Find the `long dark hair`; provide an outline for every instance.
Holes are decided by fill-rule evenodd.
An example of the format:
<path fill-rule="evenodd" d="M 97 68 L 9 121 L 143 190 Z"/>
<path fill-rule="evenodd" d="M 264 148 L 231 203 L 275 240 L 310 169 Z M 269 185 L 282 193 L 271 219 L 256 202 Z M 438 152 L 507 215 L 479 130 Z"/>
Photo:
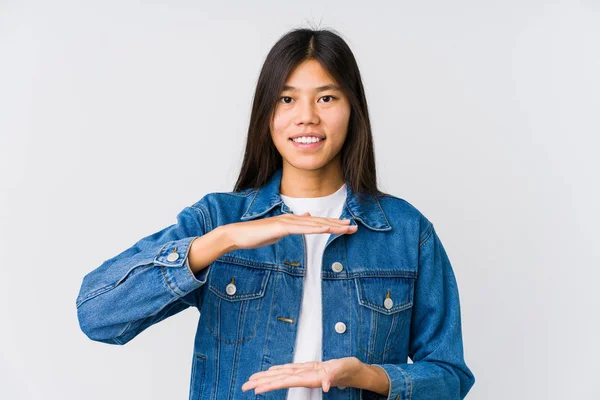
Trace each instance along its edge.
<path fill-rule="evenodd" d="M 260 73 L 254 96 L 243 163 L 234 191 L 250 188 L 258 188 L 265 184 L 275 170 L 282 167 L 283 161 L 271 138 L 270 125 L 279 96 L 288 77 L 295 68 L 305 60 L 314 59 L 333 77 L 349 100 L 351 107 L 347 136 L 341 150 L 341 166 L 345 179 L 355 194 L 365 194 L 378 197 L 385 194 L 377 188 L 376 168 L 372 135 L 366 99 L 360 73 L 354 55 L 342 37 L 331 30 L 300 28 L 288 32 L 279 39 L 271 49 L 266 58 Z"/>

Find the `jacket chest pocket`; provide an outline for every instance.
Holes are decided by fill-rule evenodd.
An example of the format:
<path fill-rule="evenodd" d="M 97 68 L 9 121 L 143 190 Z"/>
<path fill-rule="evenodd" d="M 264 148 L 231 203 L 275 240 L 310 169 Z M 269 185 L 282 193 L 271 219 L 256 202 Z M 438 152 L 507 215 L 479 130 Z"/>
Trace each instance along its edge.
<path fill-rule="evenodd" d="M 358 335 L 358 348 L 366 358 L 366 363 L 383 363 L 402 341 L 402 335 L 410 332 L 409 328 L 413 303 L 413 295 L 415 278 L 405 277 L 358 277 L 355 281 L 359 304 L 358 311 L 359 320 Z"/>
<path fill-rule="evenodd" d="M 217 339 L 226 344 L 237 344 L 250 340 L 255 336 L 262 302 L 270 274 L 270 270 L 242 266 L 237 264 L 215 261 L 211 266 L 207 295 L 202 310 L 207 313 L 207 327 Z"/>

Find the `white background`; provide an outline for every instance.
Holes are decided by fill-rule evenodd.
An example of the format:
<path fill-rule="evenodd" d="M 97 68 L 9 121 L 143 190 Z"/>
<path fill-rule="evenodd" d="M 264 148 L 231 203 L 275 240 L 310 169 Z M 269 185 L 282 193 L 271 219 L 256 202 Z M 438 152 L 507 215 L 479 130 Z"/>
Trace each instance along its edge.
<path fill-rule="evenodd" d="M 453 264 L 460 290 L 465 358 L 477 378 L 468 399 L 600 399 L 598 330 L 600 301 L 597 288 L 600 276 L 598 162 L 600 93 L 600 3 L 596 1 L 471 1 L 367 2 L 362 1 L 244 2 L 217 5 L 195 1 L 85 1 L 0 1 L 0 399 L 187 399 L 197 312 L 191 308 L 148 329 L 124 347 L 91 342 L 79 329 L 74 302 L 85 274 L 145 236 L 175 222 L 176 213 L 211 191 L 232 191 L 241 163 L 255 84 L 266 54 L 279 37 L 292 28 L 315 26 L 334 29 L 344 37 L 358 59 L 373 123 L 380 189 L 410 201 L 434 223 Z"/>

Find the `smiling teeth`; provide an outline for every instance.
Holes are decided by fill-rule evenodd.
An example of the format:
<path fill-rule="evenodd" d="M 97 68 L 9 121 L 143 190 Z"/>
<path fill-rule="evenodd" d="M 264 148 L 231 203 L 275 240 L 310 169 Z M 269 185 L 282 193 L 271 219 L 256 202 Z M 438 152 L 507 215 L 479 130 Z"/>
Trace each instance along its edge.
<path fill-rule="evenodd" d="M 315 143 L 320 141 L 323 140 L 315 137 L 300 137 L 298 138 L 291 139 L 295 142 L 300 143 Z"/>

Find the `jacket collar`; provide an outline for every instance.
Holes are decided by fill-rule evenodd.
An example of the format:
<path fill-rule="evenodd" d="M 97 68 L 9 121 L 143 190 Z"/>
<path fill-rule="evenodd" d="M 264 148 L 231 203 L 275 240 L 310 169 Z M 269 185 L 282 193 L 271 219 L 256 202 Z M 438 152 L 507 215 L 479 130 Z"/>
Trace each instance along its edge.
<path fill-rule="evenodd" d="M 361 202 L 352 190 L 348 181 L 346 181 L 347 195 L 345 204 L 340 218 L 351 218 L 360 222 L 367 227 L 373 230 L 380 231 L 388 231 L 392 229 L 378 200 L 374 197 L 369 195 L 361 194 Z M 282 168 L 278 168 L 265 184 L 256 191 L 246 211 L 241 218 L 242 221 L 254 219 L 262 216 L 278 205 L 281 207 L 281 213 L 293 213 L 283 201 L 280 195 L 280 186 L 282 175 Z"/>

